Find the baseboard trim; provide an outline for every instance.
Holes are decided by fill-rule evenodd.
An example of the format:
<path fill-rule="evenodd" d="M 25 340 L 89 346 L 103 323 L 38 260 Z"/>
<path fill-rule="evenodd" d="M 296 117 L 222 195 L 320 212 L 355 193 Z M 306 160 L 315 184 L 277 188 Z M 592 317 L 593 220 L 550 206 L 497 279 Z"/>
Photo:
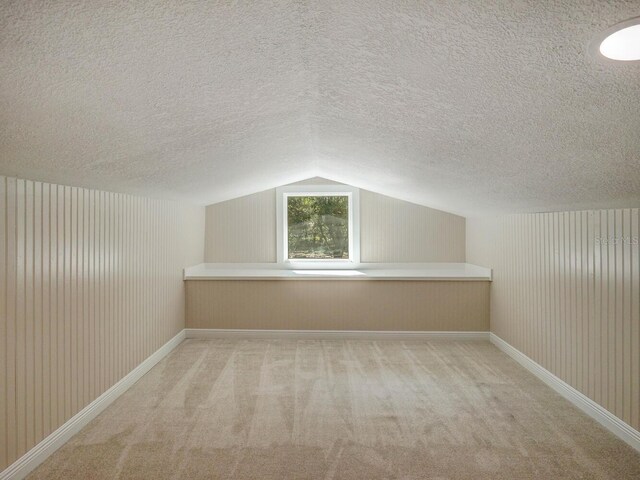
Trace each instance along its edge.
<path fill-rule="evenodd" d="M 286 338 L 291 339 L 352 339 L 375 340 L 414 340 L 444 338 L 461 340 L 478 339 L 489 340 L 489 332 L 465 331 L 460 332 L 452 331 L 374 331 L 334 330 L 266 330 L 244 329 L 201 329 L 188 328 L 184 330 L 188 339 L 227 338 L 266 339 Z"/>
<path fill-rule="evenodd" d="M 640 452 L 640 432 L 635 429 L 595 402 L 544 368 L 527 356 L 493 333 L 490 333 L 490 339 L 491 343 L 508 355 L 581 410 L 636 450 Z"/>
<path fill-rule="evenodd" d="M 0 473 L 0 480 L 19 480 L 25 477 L 105 409 L 185 339 L 185 331 L 183 330 L 166 343 L 119 381 L 26 453 L 15 462 Z"/>

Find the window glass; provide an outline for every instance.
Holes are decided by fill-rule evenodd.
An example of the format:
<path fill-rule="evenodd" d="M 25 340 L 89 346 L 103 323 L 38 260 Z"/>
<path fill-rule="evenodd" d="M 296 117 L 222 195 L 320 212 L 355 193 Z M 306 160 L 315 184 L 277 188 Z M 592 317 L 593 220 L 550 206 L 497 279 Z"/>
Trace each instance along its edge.
<path fill-rule="evenodd" d="M 344 195 L 308 196 L 287 196 L 287 223 L 288 259 L 310 259 L 314 260 L 333 259 L 349 259 L 349 197 Z"/>

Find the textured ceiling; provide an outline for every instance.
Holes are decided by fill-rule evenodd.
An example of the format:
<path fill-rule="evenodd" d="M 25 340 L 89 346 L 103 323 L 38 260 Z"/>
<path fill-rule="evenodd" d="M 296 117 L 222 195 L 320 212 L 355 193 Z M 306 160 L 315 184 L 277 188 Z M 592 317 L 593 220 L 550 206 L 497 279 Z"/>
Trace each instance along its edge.
<path fill-rule="evenodd" d="M 589 43 L 601 30 L 640 13 L 640 1 L 529 1 L 499 0 L 404 2 L 394 1 L 286 1 L 238 2 L 180 1 L 89 2 L 20 0 L 0 3 L 0 173 L 59 183 L 209 203 L 317 175 L 446 210 L 470 214 L 640 205 L 640 63 L 605 63 L 588 54 Z"/>

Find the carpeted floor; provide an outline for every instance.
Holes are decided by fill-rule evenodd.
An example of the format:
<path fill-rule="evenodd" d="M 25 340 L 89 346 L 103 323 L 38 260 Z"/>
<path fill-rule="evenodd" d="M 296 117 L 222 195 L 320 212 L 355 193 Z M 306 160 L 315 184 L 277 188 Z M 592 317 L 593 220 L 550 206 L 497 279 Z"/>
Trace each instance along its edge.
<path fill-rule="evenodd" d="M 486 341 L 435 340 L 430 342 L 285 340 L 187 340 L 32 474 L 31 479 L 341 479 L 358 480 L 381 479 L 640 479 L 640 455 L 610 434 Z"/>

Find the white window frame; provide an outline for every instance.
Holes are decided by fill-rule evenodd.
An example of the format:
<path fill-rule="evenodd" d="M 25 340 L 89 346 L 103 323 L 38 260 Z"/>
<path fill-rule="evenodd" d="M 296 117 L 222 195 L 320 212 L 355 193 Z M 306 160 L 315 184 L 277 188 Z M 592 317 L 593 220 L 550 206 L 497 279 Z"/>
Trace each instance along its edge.
<path fill-rule="evenodd" d="M 343 269 L 356 268 L 360 263 L 360 234 L 359 189 L 346 185 L 293 185 L 276 188 L 277 236 L 277 261 L 283 268 L 310 269 Z M 310 259 L 288 259 L 288 225 L 287 198 L 291 196 L 333 196 L 348 196 L 349 259 L 328 259 L 324 260 Z"/>

